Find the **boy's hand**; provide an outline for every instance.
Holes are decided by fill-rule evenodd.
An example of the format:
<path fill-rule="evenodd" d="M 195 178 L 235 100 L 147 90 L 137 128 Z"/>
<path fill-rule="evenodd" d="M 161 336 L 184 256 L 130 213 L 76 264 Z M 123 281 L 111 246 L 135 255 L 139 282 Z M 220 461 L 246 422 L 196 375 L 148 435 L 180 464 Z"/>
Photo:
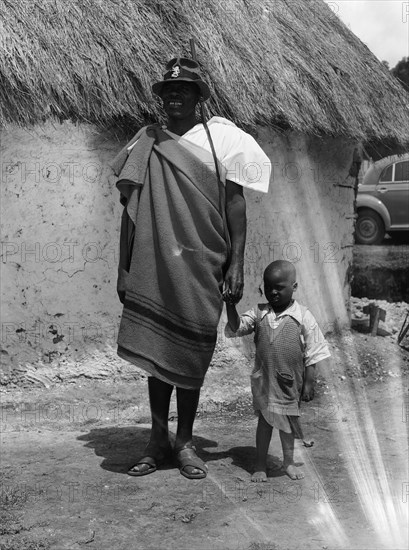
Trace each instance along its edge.
<path fill-rule="evenodd" d="M 315 365 L 308 365 L 305 370 L 305 376 L 302 391 L 301 399 L 304 401 L 311 401 L 314 397 L 315 373 Z"/>
<path fill-rule="evenodd" d="M 302 395 L 301 397 L 302 401 L 306 401 L 306 402 L 310 401 L 314 399 L 314 382 L 312 381 L 306 380 L 303 387 L 302 391 Z"/>

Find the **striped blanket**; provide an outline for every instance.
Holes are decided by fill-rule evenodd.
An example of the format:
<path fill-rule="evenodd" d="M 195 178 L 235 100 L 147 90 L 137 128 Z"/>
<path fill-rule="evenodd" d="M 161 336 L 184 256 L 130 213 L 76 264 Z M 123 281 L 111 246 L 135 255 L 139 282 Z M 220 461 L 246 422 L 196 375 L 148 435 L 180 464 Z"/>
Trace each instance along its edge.
<path fill-rule="evenodd" d="M 218 185 L 214 171 L 157 126 L 150 126 L 139 133 L 137 142 L 128 155 L 122 151 L 112 165 L 118 177 L 117 185 L 131 221 L 135 225 L 129 270 L 126 279 L 124 307 L 118 337 L 118 351 L 119 355 L 164 380 L 185 387 L 200 387 L 212 357 L 216 341 L 218 323 L 222 308 L 223 271 L 227 260 L 228 248 L 220 205 L 220 194 L 222 190 Z"/>

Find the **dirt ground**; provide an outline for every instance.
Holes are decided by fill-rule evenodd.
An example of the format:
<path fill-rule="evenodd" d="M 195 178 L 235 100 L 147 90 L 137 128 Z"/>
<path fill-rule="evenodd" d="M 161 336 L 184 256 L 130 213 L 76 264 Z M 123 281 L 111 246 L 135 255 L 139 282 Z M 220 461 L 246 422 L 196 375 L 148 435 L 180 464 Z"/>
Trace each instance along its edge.
<path fill-rule="evenodd" d="M 363 245 L 354 245 L 353 250 L 353 262 L 352 267 L 353 275 L 351 286 L 353 296 L 380 299 L 396 302 L 403 300 L 409 303 L 409 287 L 407 283 L 409 276 L 409 231 L 403 235 L 399 234 L 397 242 L 391 238 L 385 239 L 384 244 L 379 246 Z"/>
<path fill-rule="evenodd" d="M 85 548 L 101 550 L 123 549 L 272 550 L 297 549 L 395 549 L 407 547 L 409 482 L 407 465 L 409 405 L 408 383 L 409 353 L 396 344 L 396 336 L 376 337 L 354 331 L 330 339 L 333 358 L 329 371 L 317 373 L 316 399 L 303 406 L 302 422 L 306 433 L 316 443 L 309 449 L 297 445 L 296 460 L 306 474 L 304 480 L 292 481 L 280 471 L 281 451 L 278 434 L 274 432 L 270 450 L 271 469 L 267 483 L 255 484 L 250 481 L 254 461 L 256 420 L 252 412 L 247 372 L 213 368 L 208 373 L 195 426 L 195 442 L 199 454 L 209 465 L 208 478 L 198 481 L 186 480 L 172 463 L 151 475 L 139 478 L 126 476 L 127 469 L 142 452 L 149 433 L 149 414 L 145 376 L 128 380 L 85 380 L 42 387 L 4 389 L 2 397 L 2 502 L 0 548 L 4 550 L 76 549 Z M 170 426 L 174 435 L 177 421 L 172 402 Z"/>

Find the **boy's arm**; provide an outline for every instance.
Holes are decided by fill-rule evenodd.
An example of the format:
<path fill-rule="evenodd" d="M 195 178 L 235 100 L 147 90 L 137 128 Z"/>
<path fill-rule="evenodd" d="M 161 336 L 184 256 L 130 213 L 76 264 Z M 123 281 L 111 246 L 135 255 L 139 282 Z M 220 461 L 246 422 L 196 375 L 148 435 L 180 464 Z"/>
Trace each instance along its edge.
<path fill-rule="evenodd" d="M 301 399 L 306 402 L 310 401 L 314 399 L 315 374 L 315 367 L 317 366 L 321 367 L 327 362 L 327 358 L 321 360 L 314 364 L 309 365 L 305 369 L 304 383 L 303 384 Z"/>
<path fill-rule="evenodd" d="M 230 327 L 233 332 L 237 332 L 238 329 L 240 325 L 240 319 L 236 309 L 235 305 L 227 302 L 226 306 L 228 321 Z"/>
<path fill-rule="evenodd" d="M 229 302 L 226 302 L 226 306 L 228 321 L 226 325 L 226 336 L 231 338 L 232 337 L 240 337 L 248 335 L 254 332 L 256 327 L 257 316 L 257 312 L 253 309 L 249 310 L 240 316 L 238 314 L 235 305 Z"/>
<path fill-rule="evenodd" d="M 315 373 L 315 364 L 306 367 L 305 370 L 304 381 L 302 391 L 301 399 L 304 401 L 311 401 L 314 397 Z"/>

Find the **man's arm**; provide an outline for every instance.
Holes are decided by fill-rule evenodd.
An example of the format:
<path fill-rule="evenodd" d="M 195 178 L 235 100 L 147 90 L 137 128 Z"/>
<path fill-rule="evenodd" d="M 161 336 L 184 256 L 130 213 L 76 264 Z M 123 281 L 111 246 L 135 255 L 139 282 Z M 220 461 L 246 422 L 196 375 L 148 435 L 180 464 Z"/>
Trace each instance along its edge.
<path fill-rule="evenodd" d="M 243 187 L 231 181 L 226 180 L 226 215 L 231 243 L 231 254 L 230 263 L 225 278 L 225 292 L 226 300 L 232 303 L 238 303 L 242 297 L 244 282 L 243 268 L 244 264 L 244 255 L 246 236 L 246 203 L 243 194 Z"/>
<path fill-rule="evenodd" d="M 120 238 L 119 263 L 118 268 L 117 291 L 120 302 L 124 304 L 126 287 L 126 278 L 130 268 L 131 258 L 131 252 L 133 244 L 134 232 L 134 226 L 130 219 L 125 205 L 123 212 L 121 221 Z"/>

